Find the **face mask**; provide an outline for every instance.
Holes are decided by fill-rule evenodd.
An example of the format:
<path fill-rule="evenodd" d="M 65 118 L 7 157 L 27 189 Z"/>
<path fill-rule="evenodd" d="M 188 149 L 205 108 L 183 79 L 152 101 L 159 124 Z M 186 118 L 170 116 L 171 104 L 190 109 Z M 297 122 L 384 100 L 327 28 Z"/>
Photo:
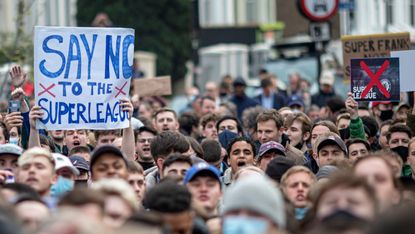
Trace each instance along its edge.
<path fill-rule="evenodd" d="M 294 147 L 300 150 L 302 149 L 303 145 L 304 144 L 300 142 L 298 143 L 297 143 Z"/>
<path fill-rule="evenodd" d="M 344 223 L 349 223 L 358 221 L 362 221 L 362 218 L 359 217 L 347 210 L 344 210 L 340 209 L 333 212 L 322 219 L 322 223 L 336 223 L 338 224 L 339 222 Z"/>
<path fill-rule="evenodd" d="M 268 229 L 268 225 L 267 221 L 264 220 L 259 218 L 249 217 L 244 216 L 242 217 L 234 216 L 224 217 L 223 230 L 223 234 L 251 234 L 249 233 L 263 234 L 267 233 Z"/>
<path fill-rule="evenodd" d="M 380 118 L 382 121 L 386 121 L 387 120 L 392 119 L 394 112 L 393 114 L 393 110 L 384 110 L 386 111 L 381 111 Z"/>
<path fill-rule="evenodd" d="M 396 146 L 398 147 L 391 148 L 391 150 L 399 155 L 402 159 L 404 163 L 405 163 L 408 157 L 409 152 L 408 151 L 408 147 L 402 146 Z"/>
<path fill-rule="evenodd" d="M 295 208 L 295 218 L 298 220 L 302 220 L 309 209 L 306 207 L 302 208 Z"/>
<path fill-rule="evenodd" d="M 76 180 L 75 183 L 75 187 L 87 187 L 88 185 L 88 180 Z"/>
<path fill-rule="evenodd" d="M 9 143 L 12 144 L 18 145 L 19 141 L 19 137 L 9 137 Z"/>
<path fill-rule="evenodd" d="M 341 139 L 344 140 L 349 139 L 350 135 L 350 133 L 349 128 L 342 128 L 344 129 L 340 129 L 339 131 Z"/>
<path fill-rule="evenodd" d="M 60 197 L 66 193 L 74 189 L 74 181 L 68 179 L 61 176 L 59 176 L 57 181 L 51 188 L 51 196 L 54 197 Z"/>

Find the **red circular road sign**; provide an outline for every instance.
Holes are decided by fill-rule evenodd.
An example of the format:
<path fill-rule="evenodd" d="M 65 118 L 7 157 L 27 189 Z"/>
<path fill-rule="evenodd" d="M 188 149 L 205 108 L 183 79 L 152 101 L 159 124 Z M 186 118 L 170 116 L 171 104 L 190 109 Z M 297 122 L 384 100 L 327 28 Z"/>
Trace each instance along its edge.
<path fill-rule="evenodd" d="M 313 21 L 325 21 L 332 17 L 337 11 L 339 4 L 339 0 L 300 0 L 300 8 L 306 17 Z"/>

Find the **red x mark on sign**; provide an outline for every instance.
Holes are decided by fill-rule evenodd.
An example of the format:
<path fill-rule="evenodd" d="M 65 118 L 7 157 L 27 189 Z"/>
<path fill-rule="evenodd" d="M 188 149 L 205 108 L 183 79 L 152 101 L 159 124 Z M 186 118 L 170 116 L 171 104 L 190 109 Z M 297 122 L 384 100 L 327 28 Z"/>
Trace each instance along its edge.
<path fill-rule="evenodd" d="M 379 78 L 384 72 L 388 67 L 390 64 L 389 60 L 385 60 L 380 69 L 374 74 L 366 64 L 363 60 L 360 63 L 361 68 L 363 68 L 367 74 L 371 79 L 367 86 L 366 87 L 363 91 L 361 95 L 361 98 L 365 98 L 368 93 L 373 86 L 376 85 L 384 96 L 388 98 L 390 98 L 390 94 L 382 84 L 380 83 Z"/>
<path fill-rule="evenodd" d="M 119 94 L 121 93 L 125 95 L 127 94 L 123 91 L 123 90 L 127 83 L 126 81 L 121 88 L 115 87 L 116 90 L 118 90 L 118 92 L 115 97 L 115 98 L 118 97 Z"/>
<path fill-rule="evenodd" d="M 56 96 L 50 91 L 55 85 L 56 84 L 52 84 L 47 88 L 42 84 L 39 85 L 43 88 L 43 91 L 39 92 L 38 95 L 39 96 L 40 96 L 45 93 L 47 92 L 48 93 L 55 98 Z"/>

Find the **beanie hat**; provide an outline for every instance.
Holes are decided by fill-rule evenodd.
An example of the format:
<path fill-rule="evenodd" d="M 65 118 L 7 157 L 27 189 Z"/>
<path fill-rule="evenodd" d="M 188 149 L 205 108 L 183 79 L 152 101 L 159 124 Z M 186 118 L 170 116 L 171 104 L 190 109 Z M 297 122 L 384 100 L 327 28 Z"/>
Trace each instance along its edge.
<path fill-rule="evenodd" d="M 281 179 L 284 173 L 289 169 L 295 165 L 295 161 L 287 157 L 276 157 L 270 161 L 265 171 L 266 175 L 267 175 L 272 179 L 278 182 L 280 182 Z"/>
<path fill-rule="evenodd" d="M 274 222 L 278 227 L 285 228 L 286 222 L 285 206 L 282 194 L 280 190 L 274 186 L 270 180 L 263 176 L 257 175 L 252 175 L 254 176 L 243 178 L 237 181 L 228 188 L 224 196 L 224 206 L 223 210 L 224 214 L 234 211 L 241 210 L 247 210 L 255 212 L 268 218 Z"/>
<path fill-rule="evenodd" d="M 335 166 L 331 165 L 326 165 L 324 166 L 319 168 L 319 170 L 316 175 L 318 181 L 319 180 L 325 178 L 329 178 L 332 173 L 338 170 L 339 169 Z"/>

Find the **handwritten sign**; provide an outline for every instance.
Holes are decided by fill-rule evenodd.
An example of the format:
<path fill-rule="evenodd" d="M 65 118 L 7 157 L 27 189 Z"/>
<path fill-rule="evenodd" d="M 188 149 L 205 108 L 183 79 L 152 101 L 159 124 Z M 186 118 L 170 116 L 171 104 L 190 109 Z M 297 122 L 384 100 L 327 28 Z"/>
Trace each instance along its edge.
<path fill-rule="evenodd" d="M 134 91 L 136 95 L 137 93 L 140 97 L 151 96 L 155 96 L 172 95 L 171 80 L 170 76 L 163 76 L 161 77 L 150 78 L 140 79 L 134 79 Z"/>
<path fill-rule="evenodd" d="M 41 107 L 44 112 L 43 118 L 37 122 L 37 128 L 52 130 L 79 129 L 116 129 L 129 127 L 128 113 L 123 111 L 119 104 L 120 99 L 129 97 L 130 82 L 133 72 L 134 30 L 121 28 L 88 28 L 66 27 L 35 27 L 34 48 L 34 64 L 35 98 L 36 104 Z"/>
<path fill-rule="evenodd" d="M 385 57 L 390 57 L 390 52 L 392 51 L 409 50 L 411 46 L 410 39 L 410 35 L 407 31 L 402 33 L 394 33 L 378 34 L 368 35 L 348 36 L 344 36 L 341 38 L 342 42 L 343 52 L 343 70 L 345 79 L 350 79 L 350 60 L 353 58 L 362 58 Z"/>
<path fill-rule="evenodd" d="M 369 59 L 351 59 L 351 90 L 354 96 L 355 100 L 360 101 L 399 101 L 400 97 L 399 72 L 399 58 L 373 58 Z"/>

